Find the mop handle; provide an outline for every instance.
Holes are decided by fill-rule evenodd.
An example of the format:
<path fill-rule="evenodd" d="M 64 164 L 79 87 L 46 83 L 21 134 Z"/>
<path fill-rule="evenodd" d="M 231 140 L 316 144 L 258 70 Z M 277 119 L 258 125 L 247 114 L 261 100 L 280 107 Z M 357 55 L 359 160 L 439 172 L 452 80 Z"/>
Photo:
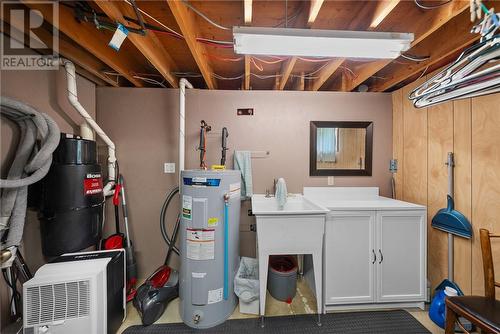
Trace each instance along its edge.
<path fill-rule="evenodd" d="M 448 195 L 452 198 L 454 198 L 454 165 L 455 167 L 454 158 L 454 152 L 448 152 L 446 164 L 448 168 Z M 453 282 L 454 280 L 454 237 L 452 233 L 448 233 L 448 279 Z"/>

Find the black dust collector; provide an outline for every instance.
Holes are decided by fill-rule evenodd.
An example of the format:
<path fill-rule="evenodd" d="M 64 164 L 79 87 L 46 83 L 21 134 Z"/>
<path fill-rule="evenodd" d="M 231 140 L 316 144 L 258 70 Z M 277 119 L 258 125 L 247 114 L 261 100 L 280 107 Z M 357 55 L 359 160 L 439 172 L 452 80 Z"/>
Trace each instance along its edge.
<path fill-rule="evenodd" d="M 61 140 L 53 155 L 53 161 L 48 174 L 43 180 L 42 187 L 42 196 L 40 212 L 42 251 L 45 256 L 58 256 L 64 253 L 79 251 L 99 243 L 101 236 L 101 227 L 103 216 L 103 206 L 104 200 L 101 167 L 97 161 L 97 150 L 95 141 L 87 140 L 77 136 L 66 134 L 61 134 Z"/>

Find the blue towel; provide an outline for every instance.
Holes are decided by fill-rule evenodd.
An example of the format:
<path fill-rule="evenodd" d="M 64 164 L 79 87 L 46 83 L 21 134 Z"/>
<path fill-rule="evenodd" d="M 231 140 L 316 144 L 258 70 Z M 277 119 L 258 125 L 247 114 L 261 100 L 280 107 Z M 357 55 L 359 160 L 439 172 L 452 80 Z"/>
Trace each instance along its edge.
<path fill-rule="evenodd" d="M 242 200 L 248 198 L 250 198 L 253 194 L 252 174 L 251 161 L 251 151 L 234 151 L 234 170 L 240 170 L 241 174 L 241 196 Z"/>

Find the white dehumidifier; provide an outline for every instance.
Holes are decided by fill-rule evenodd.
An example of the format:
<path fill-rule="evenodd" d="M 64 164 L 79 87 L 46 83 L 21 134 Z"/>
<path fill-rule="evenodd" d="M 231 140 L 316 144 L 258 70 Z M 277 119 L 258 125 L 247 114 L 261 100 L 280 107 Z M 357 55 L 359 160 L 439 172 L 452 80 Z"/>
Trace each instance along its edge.
<path fill-rule="evenodd" d="M 93 334 L 116 333 L 126 315 L 125 276 L 125 250 L 120 250 L 88 252 L 65 254 L 39 268 L 34 277 L 23 285 L 23 322 L 24 334 Z"/>

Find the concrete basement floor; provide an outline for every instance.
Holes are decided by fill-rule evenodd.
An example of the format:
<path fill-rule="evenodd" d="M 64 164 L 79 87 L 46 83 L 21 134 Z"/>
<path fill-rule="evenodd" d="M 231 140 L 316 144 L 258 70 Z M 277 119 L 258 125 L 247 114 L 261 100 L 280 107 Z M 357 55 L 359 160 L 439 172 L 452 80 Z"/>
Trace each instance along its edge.
<path fill-rule="evenodd" d="M 284 303 L 275 299 L 267 292 L 266 311 L 267 316 L 280 316 L 295 314 L 301 314 L 316 313 L 316 299 L 307 285 L 304 280 L 299 279 L 297 285 L 297 293 L 291 304 Z M 407 311 L 426 327 L 430 331 L 434 334 L 440 334 L 445 332 L 433 323 L 429 318 L 427 312 L 419 309 L 408 309 Z M 182 322 L 178 311 L 179 299 L 174 299 L 168 306 L 162 317 L 155 323 L 169 323 Z M 132 303 L 128 303 L 127 308 L 127 316 L 117 333 L 120 334 L 128 327 L 134 325 L 140 325 L 141 321 L 139 316 Z M 239 312 L 239 307 L 237 307 L 232 315 L 229 319 L 258 318 L 254 315 L 243 314 Z"/>

